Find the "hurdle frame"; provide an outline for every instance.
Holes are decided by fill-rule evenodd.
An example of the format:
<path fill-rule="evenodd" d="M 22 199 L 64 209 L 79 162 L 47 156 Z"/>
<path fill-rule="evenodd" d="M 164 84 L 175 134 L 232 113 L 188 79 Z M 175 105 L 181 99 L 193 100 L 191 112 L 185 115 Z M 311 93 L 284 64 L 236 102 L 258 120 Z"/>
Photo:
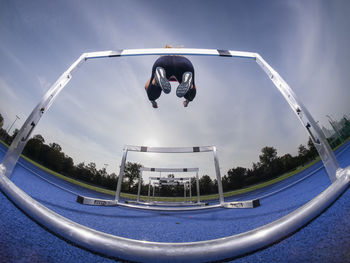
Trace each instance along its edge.
<path fill-rule="evenodd" d="M 195 172 L 196 174 L 196 180 L 197 200 L 198 204 L 200 201 L 200 193 L 199 182 L 199 178 L 198 171 L 199 173 L 199 168 L 157 168 L 141 167 L 139 172 L 138 191 L 137 199 L 138 203 L 140 200 L 140 196 L 142 180 L 143 172 L 161 172 L 159 173 L 166 172 Z M 191 179 L 189 176 L 190 184 L 190 192 L 191 190 Z M 165 177 L 161 179 L 169 179 Z M 148 202 L 149 200 L 149 196 L 151 195 L 148 195 Z"/>
<path fill-rule="evenodd" d="M 147 202 L 150 202 L 150 189 L 151 185 L 153 189 L 152 203 L 155 203 L 155 197 L 154 193 L 157 186 L 160 188 L 163 186 L 173 186 L 182 185 L 184 188 L 184 201 L 182 202 L 169 202 L 172 203 L 186 203 L 187 193 L 186 191 L 188 186 L 189 192 L 190 202 L 192 202 L 192 197 L 190 184 L 191 182 L 191 178 L 184 178 L 180 177 L 176 178 L 171 178 L 153 177 L 149 177 L 148 191 Z M 137 201 L 140 202 L 140 195 L 138 192 Z M 176 179 L 174 180 L 169 180 L 171 179 Z M 166 203 L 170 203 L 168 202 L 163 202 Z M 167 182 L 162 182 L 165 181 Z"/>
<path fill-rule="evenodd" d="M 203 262 L 223 260 L 241 256 L 266 247 L 279 241 L 297 231 L 319 215 L 335 201 L 350 185 L 350 166 L 341 168 L 323 133 L 306 108 L 297 97 L 289 86 L 284 80 L 258 53 L 216 49 L 164 48 L 154 48 L 152 49 L 130 49 L 83 53 L 58 79 L 50 88 L 41 99 L 21 128 L 9 148 L 0 166 L 0 189 L 14 204 L 35 221 L 50 231 L 62 237 L 79 246 L 101 254 L 129 261 L 152 261 L 156 258 L 160 262 Z M 261 67 L 288 103 L 300 121 L 303 127 L 311 138 L 320 156 L 329 177 L 332 183 L 327 189 L 306 204 L 281 218 L 275 221 L 250 231 L 222 238 L 197 242 L 179 243 L 165 243 L 131 239 L 107 234 L 74 222 L 54 212 L 31 197 L 23 191 L 10 180 L 11 176 L 24 147 L 43 115 L 50 107 L 57 96 L 72 78 L 72 73 L 87 60 L 102 58 L 111 58 L 129 56 L 141 56 L 144 55 L 193 55 L 251 59 Z"/>
<path fill-rule="evenodd" d="M 200 198 L 199 175 L 198 176 L 199 168 L 157 168 L 141 167 L 139 172 L 138 189 L 137 197 L 136 201 L 129 201 L 126 203 L 131 203 L 149 205 L 160 205 L 164 206 L 168 205 L 172 206 L 179 205 L 206 205 L 206 203 L 201 203 Z M 156 183 L 152 183 L 153 180 L 158 180 L 159 182 L 164 181 L 169 182 L 165 184 L 163 183 L 159 183 L 159 188 L 162 185 L 169 185 L 170 182 L 172 186 L 173 185 L 182 184 L 184 187 L 184 202 L 158 202 L 154 201 L 154 189 Z M 162 177 L 161 174 L 163 172 L 185 172 L 183 173 L 191 172 L 195 172 L 197 197 L 197 202 L 193 202 L 192 195 L 192 177 L 173 177 L 175 178 Z M 149 172 L 158 172 L 160 173 L 159 177 L 154 177 L 150 176 L 149 178 L 148 189 L 147 202 L 141 202 L 140 200 L 143 172 Z M 186 189 L 188 183 L 188 185 L 190 202 L 186 202 Z M 153 190 L 153 194 L 152 203 L 150 200 L 150 196 L 151 186 L 152 184 Z"/>
<path fill-rule="evenodd" d="M 158 147 L 138 146 L 126 145 L 123 149 L 123 151 L 120 168 L 118 180 L 115 197 L 115 200 L 118 204 L 120 201 L 120 197 L 122 181 L 124 177 L 125 173 L 125 168 L 127 157 L 129 151 L 135 152 L 154 153 L 188 153 L 213 152 L 214 163 L 216 176 L 218 187 L 219 201 L 220 205 L 224 206 L 225 202 L 224 201 L 223 189 L 222 184 L 219 163 L 216 146 L 206 146 L 184 147 Z M 158 168 L 162 170 L 166 171 L 166 168 Z M 199 190 L 199 184 L 196 189 Z"/>

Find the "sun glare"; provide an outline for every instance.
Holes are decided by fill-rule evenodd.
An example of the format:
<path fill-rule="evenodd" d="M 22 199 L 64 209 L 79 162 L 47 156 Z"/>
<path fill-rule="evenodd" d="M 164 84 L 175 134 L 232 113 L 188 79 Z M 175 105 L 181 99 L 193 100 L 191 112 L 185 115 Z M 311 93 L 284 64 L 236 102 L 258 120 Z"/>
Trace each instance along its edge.
<path fill-rule="evenodd" d="M 159 143 L 156 139 L 152 138 L 147 138 L 144 142 L 144 146 L 153 147 L 159 147 Z"/>

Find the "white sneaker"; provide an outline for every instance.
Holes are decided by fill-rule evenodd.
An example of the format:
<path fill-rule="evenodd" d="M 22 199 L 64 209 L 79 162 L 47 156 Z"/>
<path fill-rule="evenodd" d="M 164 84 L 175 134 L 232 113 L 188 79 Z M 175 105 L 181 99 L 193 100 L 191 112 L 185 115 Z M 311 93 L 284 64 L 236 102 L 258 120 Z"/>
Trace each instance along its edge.
<path fill-rule="evenodd" d="M 184 96 L 188 91 L 189 90 L 192 83 L 192 73 L 190 72 L 185 72 L 183 75 L 182 79 L 182 83 L 178 86 L 176 91 L 176 95 L 181 98 L 181 97 L 185 97 Z"/>
<path fill-rule="evenodd" d="M 170 93 L 171 89 L 171 85 L 167 78 L 166 77 L 166 73 L 163 67 L 157 67 L 156 70 L 156 79 L 160 87 L 162 88 L 163 92 L 167 94 Z"/>

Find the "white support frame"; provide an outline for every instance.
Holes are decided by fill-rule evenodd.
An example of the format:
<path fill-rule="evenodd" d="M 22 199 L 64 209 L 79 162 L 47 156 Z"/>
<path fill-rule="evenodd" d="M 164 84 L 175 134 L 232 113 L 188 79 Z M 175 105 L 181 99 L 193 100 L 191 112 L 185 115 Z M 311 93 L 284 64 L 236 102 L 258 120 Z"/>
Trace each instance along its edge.
<path fill-rule="evenodd" d="M 123 150 L 123 153 L 121 162 L 119 175 L 115 197 L 115 201 L 119 202 L 120 198 L 121 188 L 123 177 L 124 179 L 126 161 L 127 159 L 127 155 L 129 151 L 137 152 L 160 153 L 188 153 L 209 152 L 213 152 L 214 162 L 215 169 L 217 182 L 218 186 L 219 202 L 221 206 L 225 206 L 221 176 L 218 158 L 217 154 L 217 150 L 215 146 L 206 146 L 184 147 L 158 147 L 136 146 L 126 145 Z M 157 168 L 159 172 L 166 171 L 168 170 L 165 168 Z M 174 169 L 174 172 L 178 170 Z M 181 172 L 180 169 L 178 171 Z"/>
<path fill-rule="evenodd" d="M 164 206 L 169 206 L 173 207 L 180 206 L 201 205 L 205 205 L 205 203 L 196 202 L 196 203 L 192 202 L 192 196 L 191 192 L 190 183 L 191 179 L 190 178 L 186 178 L 183 180 L 174 180 L 167 182 L 162 183 L 160 179 L 164 179 L 165 178 L 154 177 L 150 177 L 149 179 L 148 190 L 152 184 L 153 192 L 152 200 L 151 202 L 150 195 L 150 191 L 148 191 L 148 193 L 147 202 L 143 202 L 138 199 L 136 202 L 128 201 L 128 203 L 132 203 L 151 206 L 153 205 Z M 168 186 L 182 185 L 184 188 L 184 200 L 183 202 L 175 201 L 177 202 L 155 201 L 155 189 L 157 186 L 160 188 L 165 185 Z M 187 198 L 186 193 L 187 187 L 189 188 L 190 199 L 189 203 L 186 199 Z M 180 179 L 176 178 L 174 179 Z M 179 178 L 183 179 L 185 178 Z"/>
<path fill-rule="evenodd" d="M 109 256 L 131 261 L 152 261 L 156 258 L 160 262 L 190 262 L 217 261 L 240 256 L 263 248 L 280 240 L 295 232 L 319 215 L 337 199 L 350 186 L 350 166 L 344 169 L 340 168 L 337 160 L 324 135 L 306 108 L 279 74 L 257 53 L 227 50 L 207 49 L 175 49 L 158 48 L 154 49 L 130 49 L 115 51 L 107 51 L 87 53 L 82 54 L 59 78 L 51 87 L 33 110 L 14 139 L 6 154 L 0 167 L 0 189 L 12 202 L 31 218 L 54 233 L 84 248 Z M 271 223 L 247 232 L 223 238 L 198 242 L 178 243 L 164 243 L 130 239 L 111 235 L 86 227 L 57 214 L 32 198 L 15 185 L 10 179 L 14 168 L 26 143 L 43 115 L 49 108 L 57 96 L 70 80 L 73 72 L 85 61 L 93 59 L 141 55 L 188 55 L 215 56 L 250 59 L 257 62 L 259 66 L 263 69 L 286 100 L 311 138 L 322 160 L 332 184 L 324 191 L 306 204 L 287 215 Z M 116 203 L 113 199 L 110 203 Z"/>
<path fill-rule="evenodd" d="M 162 178 L 163 179 L 165 178 L 157 177 L 150 177 L 149 180 L 149 186 L 151 185 L 153 186 L 153 190 L 156 186 L 160 187 L 165 186 L 170 186 L 183 185 L 184 187 L 184 202 L 180 202 L 183 203 L 187 202 L 186 201 L 186 187 L 190 185 L 189 184 L 191 180 L 190 178 L 170 178 L 176 180 L 167 180 L 166 182 L 162 182 Z M 140 196 L 138 192 L 137 201 L 140 202 L 139 197 L 140 199 Z M 148 195 L 147 203 L 148 202 L 150 202 L 150 195 Z M 191 200 L 192 202 L 191 192 L 190 195 Z M 153 200 L 152 200 L 154 203 L 154 196 L 153 194 Z M 156 181 L 155 183 L 154 181 L 155 179 Z M 168 202 L 163 202 L 166 203 Z"/>
<path fill-rule="evenodd" d="M 199 178 L 199 174 L 198 176 L 199 169 L 197 168 L 155 168 L 141 167 L 139 173 L 138 187 L 137 202 L 140 202 L 140 196 L 142 180 L 143 173 L 144 171 L 151 172 L 161 172 L 159 173 L 166 172 L 195 172 L 196 174 L 196 180 L 197 200 L 198 205 L 200 203 L 200 199 Z M 161 178 L 161 176 L 159 177 L 149 177 L 149 182 L 148 199 L 147 201 L 149 204 L 150 200 L 150 190 L 151 180 L 154 178 L 160 178 L 164 180 L 172 181 L 172 179 L 180 179 L 178 178 Z M 180 178 L 184 180 L 188 180 L 190 185 L 189 190 L 190 188 L 190 199 L 192 202 L 191 182 L 191 178 L 189 177 L 187 178 Z M 186 197 L 186 191 L 185 193 L 185 199 Z"/>
<path fill-rule="evenodd" d="M 138 186 L 137 201 L 127 201 L 127 203 L 146 205 L 176 206 L 201 205 L 208 205 L 205 203 L 201 203 L 200 200 L 199 183 L 198 168 L 155 168 L 141 167 L 139 174 Z M 154 201 L 154 197 L 155 187 L 157 184 L 160 188 L 163 185 L 177 185 L 179 184 L 184 186 L 184 202 L 158 202 Z M 196 172 L 196 178 L 197 198 L 197 202 L 195 203 L 192 202 L 192 191 L 191 187 L 192 183 L 191 177 L 177 177 L 173 178 L 161 177 L 162 172 Z M 142 180 L 143 173 L 144 171 L 153 172 L 160 172 L 160 177 L 149 177 L 147 202 L 140 201 L 140 196 Z M 190 202 L 186 202 L 186 190 L 188 184 Z M 153 194 L 152 203 L 150 200 L 150 190 L 152 184 L 153 190 Z M 159 182 L 153 182 L 154 180 Z"/>

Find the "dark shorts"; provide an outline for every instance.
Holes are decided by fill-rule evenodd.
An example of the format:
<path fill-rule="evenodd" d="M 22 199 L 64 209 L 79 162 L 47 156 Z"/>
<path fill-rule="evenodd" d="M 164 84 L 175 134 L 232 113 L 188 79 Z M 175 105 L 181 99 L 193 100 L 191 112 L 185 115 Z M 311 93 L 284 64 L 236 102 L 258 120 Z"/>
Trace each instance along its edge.
<path fill-rule="evenodd" d="M 172 76 L 174 76 L 180 84 L 182 81 L 182 77 L 185 72 L 192 72 L 192 82 L 194 86 L 194 68 L 191 62 L 187 58 L 180 56 L 162 56 L 156 60 L 153 66 L 150 84 L 147 90 L 147 93 L 149 100 L 153 101 L 159 98 L 161 94 L 162 90 L 160 86 L 151 84 L 155 76 L 155 71 L 157 67 L 161 67 L 165 69 L 166 73 L 166 77 L 169 79 Z M 196 88 L 192 88 L 185 94 L 184 98 L 192 102 L 196 94 Z"/>

